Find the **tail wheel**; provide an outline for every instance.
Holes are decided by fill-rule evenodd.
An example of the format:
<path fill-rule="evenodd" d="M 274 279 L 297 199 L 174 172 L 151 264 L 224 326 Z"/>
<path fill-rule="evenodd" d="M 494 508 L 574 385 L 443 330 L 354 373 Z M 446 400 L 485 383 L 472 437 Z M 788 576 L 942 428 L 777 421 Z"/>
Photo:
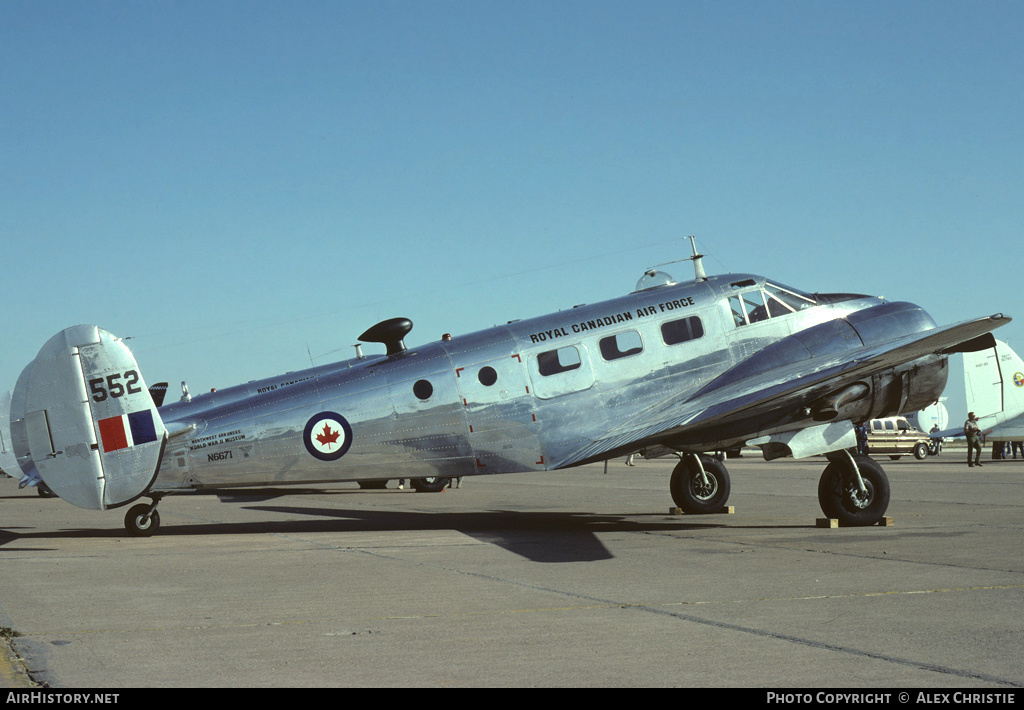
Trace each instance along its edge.
<path fill-rule="evenodd" d="M 848 461 L 839 460 L 831 462 L 825 469 L 819 481 L 818 492 L 819 504 L 827 517 L 838 519 L 840 524 L 852 526 L 864 526 L 877 524 L 885 514 L 890 500 L 890 486 L 884 470 L 874 461 L 868 457 L 856 455 L 855 460 L 866 490 L 862 492 Z"/>
<path fill-rule="evenodd" d="M 700 514 L 715 513 L 721 510 L 727 503 L 731 490 L 730 478 L 724 465 L 718 460 L 709 456 L 700 455 L 700 467 L 696 456 L 686 456 L 674 469 L 670 483 L 670 489 L 673 500 L 684 512 L 691 514 Z M 700 470 L 703 466 L 703 476 Z"/>
<path fill-rule="evenodd" d="M 125 519 L 125 527 L 132 536 L 139 537 L 148 537 L 153 535 L 159 529 L 160 523 L 160 516 L 154 505 L 146 504 L 138 504 L 130 508 L 126 514 Z"/>

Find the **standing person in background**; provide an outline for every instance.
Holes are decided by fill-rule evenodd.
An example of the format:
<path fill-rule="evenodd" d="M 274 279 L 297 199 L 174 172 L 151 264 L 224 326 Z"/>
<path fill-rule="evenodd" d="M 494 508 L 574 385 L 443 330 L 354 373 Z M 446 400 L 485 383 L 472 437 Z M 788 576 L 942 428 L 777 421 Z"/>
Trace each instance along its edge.
<path fill-rule="evenodd" d="M 968 417 L 964 425 L 964 433 L 967 438 L 968 447 L 967 454 L 967 462 L 969 467 L 982 465 L 980 461 L 981 447 L 981 430 L 974 412 L 969 412 Z M 974 462 L 971 461 L 971 456 L 972 450 L 974 453 Z"/>

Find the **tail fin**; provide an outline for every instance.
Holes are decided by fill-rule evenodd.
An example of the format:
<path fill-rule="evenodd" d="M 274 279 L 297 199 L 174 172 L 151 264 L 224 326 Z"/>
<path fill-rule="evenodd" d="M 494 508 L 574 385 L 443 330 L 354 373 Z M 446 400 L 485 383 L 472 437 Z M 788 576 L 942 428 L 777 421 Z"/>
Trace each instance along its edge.
<path fill-rule="evenodd" d="M 9 426 L 9 415 L 12 398 L 12 391 L 6 391 L 0 397 L 0 473 L 7 476 L 21 478 L 13 448 Z"/>
<path fill-rule="evenodd" d="M 963 354 L 964 362 L 965 384 L 968 406 L 979 418 L 1002 413 L 1006 419 L 1024 413 L 1024 361 L 1004 342 L 996 340 L 995 347 L 974 353 Z"/>
<path fill-rule="evenodd" d="M 975 352 L 963 353 L 963 360 L 966 397 L 969 409 L 979 417 L 992 415 L 1003 411 L 1003 395 L 1002 380 L 997 353 L 1000 344 L 998 340 L 996 347 Z"/>
<path fill-rule="evenodd" d="M 102 510 L 122 505 L 142 496 L 155 480 L 167 433 L 135 360 L 122 340 L 93 325 L 67 328 L 50 339 L 20 377 L 12 399 L 11 428 L 22 471 L 33 465 L 49 488 L 61 498 L 80 507 Z M 26 461 L 20 456 L 21 448 L 27 449 Z"/>

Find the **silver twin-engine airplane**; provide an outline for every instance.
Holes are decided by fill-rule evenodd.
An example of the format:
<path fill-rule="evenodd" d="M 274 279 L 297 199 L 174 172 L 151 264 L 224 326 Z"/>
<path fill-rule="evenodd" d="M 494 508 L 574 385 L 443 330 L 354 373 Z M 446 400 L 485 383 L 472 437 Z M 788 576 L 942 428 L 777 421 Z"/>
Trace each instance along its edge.
<path fill-rule="evenodd" d="M 919 305 L 854 294 L 809 294 L 760 276 L 745 274 L 706 276 L 694 246 L 694 281 L 675 282 L 663 271 L 649 270 L 629 295 L 409 348 L 403 343 L 413 324 L 403 317 L 378 323 L 359 336 L 362 342 L 385 344 L 386 354 L 353 359 L 191 397 L 184 386 L 181 401 L 157 406 L 125 341 L 96 326 L 74 326 L 50 338 L 19 378 L 11 403 L 11 439 L 25 479 L 41 479 L 59 498 L 82 507 L 106 511 L 148 497 L 128 510 L 124 524 L 133 535 L 152 535 L 160 524 L 156 505 L 166 494 L 206 488 L 354 481 L 368 487 L 395 478 L 411 478 L 419 490 L 442 490 L 451 477 L 562 469 L 634 454 L 679 456 L 669 483 L 673 501 L 687 513 L 717 512 L 727 503 L 731 481 L 717 452 L 745 445 L 760 447 L 765 458 L 828 456 L 817 490 L 822 511 L 844 524 L 869 525 L 881 520 L 889 503 L 888 477 L 875 461 L 857 454 L 854 425 L 867 419 L 915 412 L 938 399 L 947 383 L 947 355 L 993 347 L 992 330 L 1011 320 L 1000 314 L 939 328 Z"/>

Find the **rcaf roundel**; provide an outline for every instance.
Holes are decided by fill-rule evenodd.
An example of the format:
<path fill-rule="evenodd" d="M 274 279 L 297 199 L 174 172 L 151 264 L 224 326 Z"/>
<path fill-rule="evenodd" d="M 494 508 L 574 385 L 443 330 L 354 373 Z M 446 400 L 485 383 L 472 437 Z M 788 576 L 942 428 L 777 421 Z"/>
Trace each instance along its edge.
<path fill-rule="evenodd" d="M 303 442 L 308 452 L 317 459 L 331 461 L 338 459 L 347 452 L 352 442 L 352 431 L 350 425 L 344 417 L 334 412 L 327 411 L 316 414 L 309 419 L 304 429 Z"/>

